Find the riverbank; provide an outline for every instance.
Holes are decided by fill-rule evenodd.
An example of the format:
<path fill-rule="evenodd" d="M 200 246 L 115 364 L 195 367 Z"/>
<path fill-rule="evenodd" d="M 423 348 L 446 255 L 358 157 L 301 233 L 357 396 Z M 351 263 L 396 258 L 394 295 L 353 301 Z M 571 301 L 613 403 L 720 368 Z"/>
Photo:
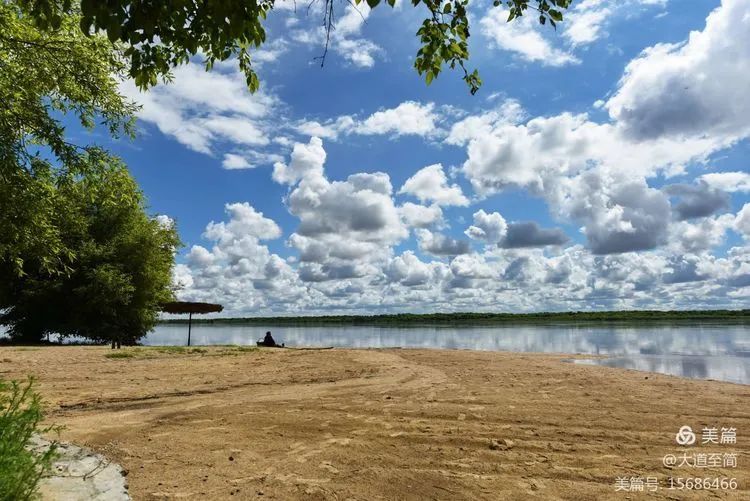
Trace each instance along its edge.
<path fill-rule="evenodd" d="M 438 326 L 467 326 L 534 325 L 555 325 L 560 324 L 575 325 L 630 324 L 635 325 L 644 323 L 655 324 L 684 323 L 702 322 L 707 323 L 750 324 L 750 310 L 664 310 L 580 311 L 522 313 L 490 313 L 468 312 L 413 314 L 351 315 L 256 317 L 232 318 L 234 317 L 198 318 L 190 320 L 193 324 L 226 325 L 310 326 L 378 326 L 403 327 L 431 325 Z M 187 324 L 189 320 L 184 318 L 163 319 L 162 324 Z"/>
<path fill-rule="evenodd" d="M 34 374 L 48 405 L 50 422 L 65 426 L 62 439 L 97 450 L 127 469 L 130 492 L 134 499 L 190 498 L 195 499 L 417 499 L 625 499 L 627 494 L 615 491 L 617 477 L 658 477 L 662 487 L 651 498 L 691 498 L 683 491 L 667 490 L 667 477 L 736 477 L 740 491 L 717 491 L 725 499 L 747 499 L 750 494 L 750 386 L 680 379 L 668 376 L 565 363 L 566 356 L 488 352 L 428 350 L 235 350 L 217 347 L 197 351 L 142 349 L 137 354 L 109 359 L 110 350 L 99 347 L 60 347 L 26 348 L 1 347 L 0 376 L 7 379 Z M 685 452 L 675 442 L 675 433 L 685 424 L 699 432 L 703 427 L 736 427 L 737 445 L 700 445 L 687 450 L 691 453 L 737 453 L 737 467 L 664 468 L 663 455 Z M 706 493 L 695 493 L 693 499 L 706 499 Z"/>

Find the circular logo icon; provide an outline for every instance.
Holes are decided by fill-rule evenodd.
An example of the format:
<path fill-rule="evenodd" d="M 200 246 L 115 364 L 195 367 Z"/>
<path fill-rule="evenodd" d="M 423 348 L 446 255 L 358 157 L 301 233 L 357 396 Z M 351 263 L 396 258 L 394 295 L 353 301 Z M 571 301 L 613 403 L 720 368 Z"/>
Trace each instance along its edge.
<path fill-rule="evenodd" d="M 681 427 L 676 435 L 676 443 L 682 446 L 686 446 L 693 445 L 696 441 L 696 435 L 692 430 L 690 426 L 685 425 Z"/>

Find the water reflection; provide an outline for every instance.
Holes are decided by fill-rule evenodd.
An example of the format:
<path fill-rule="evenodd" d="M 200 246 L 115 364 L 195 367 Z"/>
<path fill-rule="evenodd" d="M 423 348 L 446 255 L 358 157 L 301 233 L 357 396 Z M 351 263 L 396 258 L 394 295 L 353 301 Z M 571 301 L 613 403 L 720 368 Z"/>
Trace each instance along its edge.
<path fill-rule="evenodd" d="M 431 348 L 608 355 L 612 358 L 584 361 L 587 363 L 649 371 L 695 378 L 708 378 L 750 384 L 750 330 L 747 326 L 710 324 L 641 326 L 615 326 L 599 327 L 568 325 L 525 325 L 493 327 L 442 327 L 426 326 L 405 328 L 361 326 L 303 326 L 244 326 L 199 324 L 193 326 L 192 343 L 198 345 L 223 344 L 252 344 L 268 330 L 272 331 L 275 339 L 290 346 L 325 346 L 371 348 L 395 347 L 414 348 Z M 160 325 L 144 339 L 144 344 L 181 345 L 186 342 L 186 325 Z"/>
<path fill-rule="evenodd" d="M 648 355 L 637 357 L 617 357 L 598 360 L 579 360 L 578 363 L 647 371 L 699 379 L 713 379 L 746 384 L 750 384 L 750 364 L 747 357 L 725 356 L 683 356 L 667 355 L 659 356 Z"/>

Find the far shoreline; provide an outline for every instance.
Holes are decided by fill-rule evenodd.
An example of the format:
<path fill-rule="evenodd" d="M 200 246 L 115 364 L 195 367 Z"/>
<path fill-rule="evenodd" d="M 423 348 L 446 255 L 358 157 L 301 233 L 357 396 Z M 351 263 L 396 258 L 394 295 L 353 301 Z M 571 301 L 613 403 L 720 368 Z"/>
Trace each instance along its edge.
<path fill-rule="evenodd" d="M 495 313 L 466 312 L 444 313 L 360 315 L 290 316 L 238 317 L 192 318 L 192 324 L 241 325 L 345 326 L 377 326 L 400 327 L 439 326 L 496 326 L 526 324 L 540 325 L 571 324 L 599 325 L 604 324 L 625 324 L 634 322 L 654 324 L 664 323 L 697 322 L 706 323 L 710 322 L 738 324 L 750 324 L 750 308 L 740 310 L 638 310 L 583 312 Z M 160 319 L 158 324 L 188 324 L 188 319 L 178 318 Z"/>

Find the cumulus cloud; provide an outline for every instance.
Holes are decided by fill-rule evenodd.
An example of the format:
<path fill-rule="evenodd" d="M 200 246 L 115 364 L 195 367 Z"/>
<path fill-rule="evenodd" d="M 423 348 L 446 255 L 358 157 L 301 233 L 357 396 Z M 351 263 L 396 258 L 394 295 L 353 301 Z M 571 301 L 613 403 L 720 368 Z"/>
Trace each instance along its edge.
<path fill-rule="evenodd" d="M 747 136 L 750 130 L 744 118 L 748 110 L 730 103 L 744 100 L 737 82 L 745 80 L 750 56 L 745 41 L 749 16 L 747 3 L 727 0 L 708 17 L 704 31 L 693 32 L 683 44 L 653 46 L 628 65 L 615 93 L 604 105 L 610 113 L 611 121 L 606 123 L 592 122 L 587 114 L 562 113 L 548 117 L 536 117 L 524 123 L 493 122 L 479 115 L 462 119 L 462 127 L 448 137 L 450 144 L 465 145 L 467 157 L 461 169 L 478 194 L 485 197 L 513 188 L 522 188 L 546 201 L 555 217 L 580 224 L 594 254 L 609 254 L 653 249 L 667 242 L 671 220 L 670 197 L 675 200 L 674 211 L 678 220 L 711 216 L 727 206 L 727 196 L 721 191 L 724 186 L 734 184 L 732 191 L 742 191 L 746 178 L 738 173 L 710 173 L 696 188 L 674 187 L 663 192 L 649 186 L 649 179 L 659 175 L 669 176 L 684 173 L 687 165 L 706 161 L 710 155 Z M 697 233 L 716 235 L 719 231 L 714 224 L 712 230 Z M 721 79 L 704 75 L 725 75 Z"/>
<path fill-rule="evenodd" d="M 669 260 L 669 263 L 662 278 L 663 282 L 669 284 L 685 283 L 705 280 L 707 277 L 701 274 L 698 269 L 699 259 L 697 256 L 686 255 L 675 257 Z"/>
<path fill-rule="evenodd" d="M 710 187 L 708 183 L 701 182 L 695 185 L 679 184 L 666 186 L 664 190 L 667 194 L 678 198 L 678 201 L 672 208 L 678 220 L 684 220 L 705 217 L 712 215 L 722 210 L 729 208 L 730 202 L 730 198 L 728 194 L 722 190 L 717 189 Z"/>
<path fill-rule="evenodd" d="M 235 69 L 230 72 L 207 71 L 200 65 L 192 62 L 175 68 L 173 82 L 160 84 L 146 92 L 140 92 L 130 80 L 124 81 L 120 87 L 123 94 L 142 106 L 137 116 L 143 121 L 154 124 L 163 134 L 170 136 L 194 151 L 210 154 L 215 150 L 217 144 L 226 143 L 242 146 L 262 147 L 269 145 L 268 120 L 277 113 L 278 98 L 263 91 L 250 95 L 243 75 Z"/>
<path fill-rule="evenodd" d="M 269 251 L 262 241 L 281 237 L 281 229 L 275 222 L 256 210 L 248 203 L 226 204 L 227 221 L 209 223 L 203 235 L 205 239 L 213 243 L 211 249 L 198 245 L 193 245 L 186 257 L 186 264 L 176 265 L 174 280 L 181 289 L 179 294 L 183 299 L 199 301 L 219 302 L 231 313 L 251 310 L 266 306 L 272 302 L 277 305 L 291 305 L 304 297 L 304 290 L 299 284 L 296 274 L 283 259 Z M 268 295 L 268 289 L 275 291 L 272 299 Z"/>
<path fill-rule="evenodd" d="M 399 191 L 400 194 L 409 194 L 414 196 L 423 202 L 430 201 L 439 206 L 467 206 L 470 202 L 464 195 L 461 189 L 457 184 L 449 185 L 447 177 L 441 164 L 434 164 L 421 169 L 406 181 Z"/>
<path fill-rule="evenodd" d="M 419 244 L 419 248 L 424 252 L 437 256 L 455 256 L 469 253 L 471 249 L 468 241 L 462 240 L 457 240 L 443 234 L 430 231 L 426 229 L 418 229 L 416 233 Z"/>
<path fill-rule="evenodd" d="M 699 253 L 709 251 L 723 243 L 727 230 L 732 228 L 735 222 L 735 217 L 731 214 L 724 214 L 716 217 L 705 217 L 690 221 L 680 221 L 670 225 L 669 232 L 668 245 L 676 254 L 693 253 Z"/>
<path fill-rule="evenodd" d="M 750 192 L 750 173 L 744 172 L 719 172 L 701 175 L 699 179 L 710 187 L 728 192 Z"/>
<path fill-rule="evenodd" d="M 524 60 L 550 66 L 561 66 L 580 63 L 579 59 L 565 50 L 558 47 L 541 33 L 541 29 L 547 29 L 540 26 L 536 17 L 532 15 L 527 15 L 507 23 L 509 12 L 504 9 L 492 7 L 479 22 L 481 32 L 490 42 L 492 46 L 498 49 L 512 52 Z"/>
<path fill-rule="evenodd" d="M 693 31 L 685 42 L 673 44 L 657 44 L 643 51 L 642 55 L 629 63 L 616 92 L 606 103 L 611 118 L 619 122 L 629 136 L 639 139 L 652 139 L 658 137 L 699 137 L 711 135 L 728 144 L 748 135 L 750 128 L 747 117 L 750 112 L 750 102 L 746 97 L 746 85 L 750 55 L 750 4 L 744 0 L 723 0 L 721 5 L 710 14 L 702 31 Z"/>
<path fill-rule="evenodd" d="M 437 205 L 426 206 L 407 202 L 398 208 L 404 222 L 409 227 L 424 228 L 439 225 L 443 222 L 443 214 L 441 208 Z"/>
<path fill-rule="evenodd" d="M 451 127 L 445 142 L 449 144 L 460 146 L 467 144 L 471 139 L 479 137 L 485 134 L 490 134 L 496 129 L 503 125 L 515 125 L 521 122 L 527 115 L 520 102 L 514 99 L 506 99 L 496 108 L 478 115 L 471 115 L 454 123 Z"/>
<path fill-rule="evenodd" d="M 322 121 L 314 120 L 303 120 L 297 123 L 294 130 L 304 135 L 314 136 L 326 139 L 337 140 L 343 135 L 389 135 L 393 137 L 410 136 L 416 136 L 428 138 L 437 138 L 445 133 L 439 124 L 446 120 L 445 107 L 439 109 L 433 102 L 423 103 L 412 101 L 405 101 L 392 108 L 382 108 L 364 117 L 353 115 L 342 115 L 335 118 Z"/>
<path fill-rule="evenodd" d="M 483 210 L 479 210 L 473 214 L 473 224 L 465 232 L 466 235 L 473 239 L 482 241 L 489 244 L 496 244 L 505 238 L 508 225 L 502 215 L 497 212 L 487 213 Z"/>
<path fill-rule="evenodd" d="M 670 217 L 670 206 L 667 197 L 660 191 L 650 187 L 643 179 L 629 179 L 611 175 L 606 176 L 597 171 L 590 171 L 571 179 L 566 188 L 561 192 L 565 194 L 564 200 L 558 200 L 561 213 L 566 214 L 573 219 L 584 222 L 584 233 L 594 254 L 606 254 L 628 252 L 652 249 L 666 242 L 667 233 Z"/>
<path fill-rule="evenodd" d="M 745 307 L 750 294 L 750 203 L 735 213 L 728 213 L 727 194 L 750 192 L 750 176 L 745 172 L 713 172 L 701 175 L 691 183 L 671 184 L 670 176 L 692 173 L 718 151 L 748 135 L 741 100 L 732 112 L 719 102 L 723 118 L 708 114 L 701 125 L 684 124 L 671 115 L 701 96 L 712 107 L 718 94 L 737 100 L 742 67 L 748 68 L 742 3 L 727 0 L 713 13 L 704 31 L 693 33 L 684 43 L 647 49 L 627 70 L 611 97 L 598 103 L 611 114 L 609 121 L 596 121 L 585 113 L 566 113 L 530 118 L 518 101 L 490 99 L 486 109 L 472 115 L 454 114 L 435 104 L 410 101 L 369 113 L 293 121 L 281 134 L 268 134 L 268 111 L 232 110 L 222 104 L 218 116 L 245 117 L 272 142 L 259 147 L 259 136 L 221 119 L 213 121 L 211 108 L 202 109 L 197 97 L 181 108 L 211 124 L 208 132 L 187 127 L 179 133 L 196 134 L 213 154 L 216 144 L 231 144 L 224 158 L 226 166 L 256 165 L 260 149 L 278 145 L 289 149 L 287 156 L 276 159 L 272 178 L 289 188 L 284 203 L 295 221 L 283 235 L 280 226 L 248 204 L 228 204 L 226 220 L 208 224 L 201 244 L 190 247 L 174 270 L 174 279 L 185 299 L 221 302 L 232 312 L 268 311 L 317 313 L 330 312 L 497 310 L 498 304 L 515 311 L 578 308 L 658 308 Z M 541 199 L 557 222 L 579 226 L 585 244 L 571 244 L 559 228 L 541 228 L 536 222 L 510 222 L 492 209 L 474 210 L 470 224 L 457 217 L 467 238 L 482 244 L 479 251 L 447 229 L 458 210 L 444 207 L 468 203 L 468 197 L 438 164 L 419 171 L 397 191 L 417 199 L 396 205 L 390 176 L 381 172 L 354 173 L 337 164 L 337 171 L 348 174 L 333 180 L 326 171 L 326 152 L 321 139 L 334 140 L 356 134 L 422 137 L 465 149 L 466 157 L 458 172 L 466 177 L 486 209 L 497 195 L 511 189 Z M 555 34 L 538 31 L 548 49 L 533 44 L 516 52 L 527 61 L 550 49 L 570 58 L 574 49 L 606 35 L 607 20 L 594 15 L 599 8 L 612 9 L 616 2 L 583 0 L 574 9 L 591 11 L 563 29 L 560 45 L 548 43 Z M 723 245 L 729 229 L 745 237 L 745 243 L 714 255 L 710 251 Z M 271 253 L 266 242 L 284 237 L 287 257 Z M 722 55 L 715 25 L 726 28 Z M 294 134 L 313 135 L 311 140 L 296 144 Z M 355 22 L 346 39 L 360 38 Z M 651 70 L 663 80 L 648 86 Z M 657 97 L 661 93 L 675 92 L 674 101 Z M 408 237 L 413 228 L 419 255 Z M 647 109 L 663 103 L 663 112 Z M 219 92 L 222 100 L 236 99 Z"/>
<path fill-rule="evenodd" d="M 204 235 L 207 238 L 221 243 L 233 240 L 239 235 L 250 236 L 259 240 L 275 239 L 280 237 L 282 233 L 281 228 L 272 220 L 265 217 L 246 202 L 240 203 L 226 204 L 225 209 L 230 218 L 230 222 L 226 223 L 222 222 L 216 223 L 212 221 L 207 225 Z"/>
<path fill-rule="evenodd" d="M 505 236 L 500 242 L 500 247 L 509 248 L 542 247 L 546 246 L 561 245 L 565 244 L 569 239 L 561 229 L 546 229 L 542 228 L 535 222 L 519 222 L 508 225 Z"/>
<path fill-rule="evenodd" d="M 436 123 L 440 118 L 433 103 L 424 104 L 412 101 L 405 101 L 394 108 L 377 111 L 354 126 L 353 131 L 359 134 L 370 135 L 392 134 L 396 136 L 407 135 L 414 135 L 426 137 L 434 135 L 439 130 Z"/>
<path fill-rule="evenodd" d="M 306 177 L 316 178 L 323 176 L 323 168 L 326 158 L 326 153 L 323 147 L 322 140 L 317 137 L 312 137 L 308 144 L 296 143 L 291 154 L 291 160 L 288 164 L 281 162 L 277 162 L 274 166 L 273 175 L 273 179 L 277 182 L 281 183 L 292 184 Z"/>
<path fill-rule="evenodd" d="M 750 240 L 750 203 L 744 205 L 737 215 L 736 219 L 734 223 L 734 228 L 740 233 L 744 235 L 746 239 Z"/>
<path fill-rule="evenodd" d="M 384 270 L 385 274 L 390 282 L 396 282 L 402 285 L 410 287 L 425 285 L 435 277 L 435 264 L 422 262 L 412 251 L 405 251 L 403 254 L 392 259 L 387 265 Z"/>
<path fill-rule="evenodd" d="M 287 205 L 290 213 L 299 219 L 299 226 L 289 239 L 289 244 L 300 252 L 302 261 L 310 263 L 300 270 L 300 276 L 306 281 L 319 281 L 358 277 L 373 270 L 374 263 L 382 263 L 388 256 L 390 247 L 407 237 L 408 231 L 392 198 L 392 188 L 389 176 L 381 172 L 352 174 L 344 181 L 329 181 L 323 172 L 326 155 L 321 139 L 313 137 L 308 144 L 295 144 L 289 164 L 278 163 L 274 170 L 274 179 L 278 182 L 291 185 L 292 189 L 287 199 Z"/>

